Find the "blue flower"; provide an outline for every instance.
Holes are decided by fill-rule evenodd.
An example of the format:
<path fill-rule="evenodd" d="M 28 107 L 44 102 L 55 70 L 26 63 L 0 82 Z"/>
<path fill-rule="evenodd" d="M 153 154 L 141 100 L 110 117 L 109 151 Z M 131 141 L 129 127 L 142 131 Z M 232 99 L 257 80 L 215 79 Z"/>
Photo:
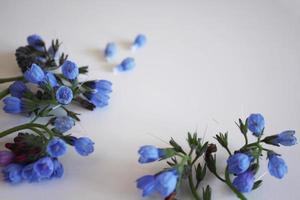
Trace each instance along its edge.
<path fill-rule="evenodd" d="M 11 151 L 7 151 L 3 150 L 5 151 L 0 151 L 0 166 L 4 166 L 10 164 L 12 161 L 14 157 L 14 155 Z"/>
<path fill-rule="evenodd" d="M 34 169 L 33 166 L 35 165 L 31 163 L 32 164 L 29 164 L 24 167 L 23 168 L 21 172 L 21 175 L 23 179 L 28 181 L 31 182 L 36 182 L 40 181 L 40 177 Z"/>
<path fill-rule="evenodd" d="M 102 92 L 107 94 L 112 92 L 112 83 L 110 81 L 106 80 L 96 80 L 94 81 L 88 81 L 83 84 L 85 86 L 93 90 L 97 90 L 98 92 Z"/>
<path fill-rule="evenodd" d="M 52 177 L 57 178 L 61 178 L 63 176 L 64 172 L 64 168 L 62 164 L 56 159 L 53 159 L 54 170 L 52 176 L 50 177 L 54 178 Z"/>
<path fill-rule="evenodd" d="M 79 74 L 79 69 L 77 65 L 75 65 L 77 64 L 71 61 L 67 60 L 63 63 L 62 68 L 62 72 L 65 78 L 66 77 L 68 79 L 72 80 L 76 79 Z"/>
<path fill-rule="evenodd" d="M 176 188 L 177 183 L 178 179 L 178 175 L 176 170 L 172 170 L 170 171 L 166 171 L 159 174 L 155 179 L 155 190 L 159 192 L 164 198 L 170 195 Z"/>
<path fill-rule="evenodd" d="M 38 35 L 34 34 L 29 36 L 28 35 L 27 40 L 28 44 L 32 47 L 38 51 L 43 51 L 44 49 L 45 44 L 41 37 Z"/>
<path fill-rule="evenodd" d="M 141 34 L 137 35 L 133 43 L 132 48 L 134 50 L 142 47 L 145 46 L 145 45 L 147 41 L 147 39 L 145 35 Z"/>
<path fill-rule="evenodd" d="M 48 83 L 52 88 L 58 86 L 58 82 L 57 82 L 56 78 L 53 73 L 49 72 L 47 72 L 46 71 L 45 76 L 43 80 L 43 84 L 47 84 Z"/>
<path fill-rule="evenodd" d="M 3 100 L 4 104 L 3 110 L 7 113 L 15 114 L 19 113 L 33 110 L 36 106 L 34 103 L 29 100 L 20 99 L 16 97 L 7 97 Z"/>
<path fill-rule="evenodd" d="M 243 153 L 236 153 L 228 158 L 227 162 L 228 168 L 229 173 L 238 174 L 240 174 L 244 172 L 249 168 L 250 164 L 251 161 L 249 156 Z"/>
<path fill-rule="evenodd" d="M 74 119 L 68 116 L 59 116 L 61 117 L 56 117 L 56 119 L 54 121 L 55 130 L 61 133 L 63 133 L 71 129 L 75 124 L 75 123 Z"/>
<path fill-rule="evenodd" d="M 251 191 L 254 185 L 255 178 L 253 172 L 249 171 L 247 171 L 243 173 L 238 175 L 233 181 L 233 185 L 239 192 L 246 193 Z"/>
<path fill-rule="evenodd" d="M 269 173 L 273 176 L 279 179 L 282 179 L 287 172 L 288 172 L 288 168 L 283 159 L 272 153 L 269 153 L 268 156 L 269 161 L 268 166 Z"/>
<path fill-rule="evenodd" d="M 52 159 L 49 157 L 44 157 L 42 158 L 41 158 L 33 164 L 33 168 L 34 170 L 40 178 L 50 178 L 54 170 L 54 165 Z"/>
<path fill-rule="evenodd" d="M 73 97 L 73 93 L 71 89 L 69 87 L 65 86 L 61 86 L 57 89 L 56 94 L 56 100 L 61 104 L 67 105 L 68 104 L 72 101 Z"/>
<path fill-rule="evenodd" d="M 59 138 L 54 138 L 52 139 L 48 142 L 48 144 L 46 150 L 48 154 L 52 157 L 58 157 L 63 156 L 66 152 L 67 148 L 66 143 L 65 141 Z"/>
<path fill-rule="evenodd" d="M 44 72 L 43 71 L 40 67 L 41 66 L 39 66 L 34 63 L 33 63 L 30 68 L 25 71 L 24 76 L 27 81 L 35 84 L 38 84 L 42 82 L 45 76 Z"/>
<path fill-rule="evenodd" d="M 248 128 L 255 136 L 259 137 L 262 133 L 265 127 L 265 123 L 264 118 L 261 114 L 251 114 L 247 119 Z"/>
<path fill-rule="evenodd" d="M 86 98 L 90 100 L 92 104 L 93 104 L 97 107 L 104 107 L 108 105 L 108 101 L 110 98 L 106 93 L 99 91 L 95 93 L 91 92 L 85 92 L 84 95 Z"/>
<path fill-rule="evenodd" d="M 295 135 L 295 131 L 293 130 L 289 130 L 285 131 L 277 135 L 277 137 L 271 142 L 274 144 L 278 145 L 280 144 L 284 146 L 291 146 L 297 144 L 297 138 L 293 135 Z"/>
<path fill-rule="evenodd" d="M 74 144 L 75 149 L 79 154 L 83 156 L 87 156 L 93 152 L 94 150 L 94 142 L 88 138 L 86 137 L 81 137 L 77 139 L 75 139 Z"/>
<path fill-rule="evenodd" d="M 12 96 L 20 98 L 23 97 L 23 96 L 26 91 L 28 91 L 28 89 L 25 84 L 21 81 L 15 81 L 14 83 L 9 86 L 9 91 Z"/>
<path fill-rule="evenodd" d="M 139 163 L 147 163 L 152 162 L 158 160 L 164 156 L 164 151 L 153 146 L 149 145 L 145 145 L 140 148 L 138 152 L 140 154 Z"/>
<path fill-rule="evenodd" d="M 135 60 L 133 58 L 129 57 L 127 58 L 125 58 L 119 65 L 118 64 L 114 70 L 121 72 L 129 71 L 130 70 L 134 68 L 135 66 Z"/>
<path fill-rule="evenodd" d="M 104 51 L 104 56 L 108 59 L 115 57 L 115 56 L 117 52 L 117 47 L 115 43 L 111 42 L 107 44 Z"/>
<path fill-rule="evenodd" d="M 147 175 L 145 176 L 144 176 L 140 178 L 136 181 L 137 183 L 137 188 L 141 189 L 142 191 L 143 189 L 143 192 L 142 196 L 145 197 L 149 195 L 156 190 L 154 190 L 155 188 L 155 176 L 151 175 Z"/>
<path fill-rule="evenodd" d="M 18 183 L 22 181 L 21 173 L 22 169 L 22 165 L 16 164 L 10 164 L 6 166 L 2 171 L 2 172 L 4 176 L 4 180 L 8 182 L 13 183 L 13 184 Z"/>

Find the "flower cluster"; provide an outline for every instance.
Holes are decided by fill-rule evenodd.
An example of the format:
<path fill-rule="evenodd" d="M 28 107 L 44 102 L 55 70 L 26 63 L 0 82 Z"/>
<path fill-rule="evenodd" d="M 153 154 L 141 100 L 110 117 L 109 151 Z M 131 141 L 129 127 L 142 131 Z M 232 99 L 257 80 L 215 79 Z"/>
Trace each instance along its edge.
<path fill-rule="evenodd" d="M 13 82 L 7 89 L 0 93 L 0 99 L 4 98 L 3 101 L 4 105 L 3 109 L 6 113 L 15 114 L 22 114 L 32 119 L 29 123 L 23 124 L 4 131 L 0 132 L 0 138 L 15 132 L 19 132 L 12 143 L 8 143 L 4 146 L 10 151 L 0 151 L 0 165 L 4 167 L 2 171 L 4 175 L 5 180 L 12 183 L 17 183 L 25 180 L 32 182 L 63 176 L 63 165 L 59 162 L 58 158 L 64 155 L 67 151 L 67 145 L 71 145 L 81 156 L 87 156 L 94 151 L 93 143 L 89 138 L 83 137 L 77 138 L 68 133 L 79 119 L 78 114 L 70 110 L 69 105 L 73 103 L 77 104 L 89 110 L 93 110 L 97 107 L 104 107 L 108 105 L 110 97 L 109 96 L 112 91 L 112 83 L 107 80 L 92 80 L 81 82 L 79 75 L 87 73 L 88 66 L 80 67 L 74 62 L 68 59 L 68 56 L 59 51 L 60 44 L 58 40 L 54 40 L 48 49 L 45 43 L 39 35 L 32 35 L 27 38 L 28 45 L 21 47 L 16 50 L 16 56 L 18 64 L 24 75 L 17 77 L 0 79 L 0 83 Z M 41 118 L 44 118 L 45 124 L 36 122 Z M 66 115 L 58 114 L 57 109 L 61 109 Z M 26 130 L 31 132 L 24 132 Z"/>
<path fill-rule="evenodd" d="M 216 156 L 217 148 L 216 144 L 202 143 L 200 138 L 197 138 L 197 134 L 192 135 L 188 134 L 188 143 L 191 150 L 187 153 L 172 139 L 170 142 L 173 148 L 161 149 L 148 145 L 141 147 L 138 152 L 140 155 L 139 162 L 143 164 L 160 160 L 171 158 L 173 162 L 166 162 L 171 166 L 154 175 L 147 175 L 137 180 L 137 187 L 143 191 L 143 196 L 147 196 L 154 192 L 160 193 L 162 197 L 169 200 L 174 199 L 178 190 L 180 185 L 184 179 L 188 179 L 188 183 L 195 200 L 211 199 L 211 190 L 209 186 L 203 190 L 203 198 L 198 194 L 197 189 L 204 177 L 207 169 L 218 179 L 223 182 L 236 194 L 239 199 L 246 200 L 245 194 L 261 186 L 262 180 L 256 178 L 259 168 L 261 159 L 265 154 L 268 161 L 268 170 L 271 176 L 281 179 L 285 176 L 288 170 L 287 166 L 281 155 L 270 149 L 266 144 L 276 146 L 291 146 L 296 144 L 297 140 L 295 136 L 295 131 L 291 130 L 287 130 L 275 135 L 267 136 L 263 138 L 265 127 L 264 117 L 260 114 L 252 114 L 243 122 L 240 118 L 238 123 L 236 123 L 245 139 L 245 144 L 239 149 L 232 152 L 229 147 L 228 137 L 228 133 L 218 133 L 215 138 L 218 142 L 227 152 L 229 156 L 227 160 L 226 167 L 224 171 L 224 177 L 221 176 L 217 167 L 217 158 Z M 257 140 L 252 143 L 248 143 L 248 129 Z M 201 156 L 205 160 L 202 166 L 198 160 Z"/>

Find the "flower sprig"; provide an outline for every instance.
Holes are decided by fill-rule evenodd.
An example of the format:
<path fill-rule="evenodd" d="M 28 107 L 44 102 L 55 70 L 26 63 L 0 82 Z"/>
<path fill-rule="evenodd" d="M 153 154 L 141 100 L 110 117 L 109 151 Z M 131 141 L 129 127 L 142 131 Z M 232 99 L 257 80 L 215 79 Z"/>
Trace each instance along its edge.
<path fill-rule="evenodd" d="M 202 189 L 203 191 L 201 196 L 197 190 L 202 182 L 206 174 L 206 164 L 201 164 L 200 160 L 205 155 L 207 151 L 212 151 L 212 144 L 202 141 L 197 135 L 197 133 L 192 134 L 188 133 L 187 141 L 190 149 L 188 152 L 184 151 L 182 147 L 173 139 L 170 140 L 170 148 L 160 148 L 150 145 L 146 145 L 141 147 L 138 152 L 140 157 L 138 162 L 142 164 L 169 159 L 165 162 L 169 165 L 161 171 L 153 175 L 145 175 L 137 180 L 137 187 L 143 191 L 143 196 L 148 196 L 154 192 L 158 192 L 161 196 L 167 200 L 172 200 L 176 198 L 176 195 L 179 190 L 181 185 L 188 182 L 191 193 L 196 200 L 211 200 L 211 189 L 209 185 Z"/>
<path fill-rule="evenodd" d="M 26 180 L 30 182 L 34 182 L 55 177 L 61 177 L 63 174 L 63 166 L 57 159 L 66 154 L 67 145 L 74 146 L 75 150 L 82 156 L 86 156 L 94 151 L 93 141 L 86 137 L 77 137 L 65 133 L 72 129 L 76 121 L 80 121 L 79 116 L 80 114 L 70 110 L 69 105 L 73 103 L 77 104 L 89 110 L 93 110 L 97 107 L 104 107 L 108 105 L 109 95 L 112 91 L 112 82 L 105 80 L 92 80 L 81 82 L 78 75 L 88 73 L 88 66 L 78 67 L 76 63 L 67 59 L 67 55 L 59 52 L 60 42 L 54 39 L 48 49 L 45 43 L 39 35 L 32 35 L 27 38 L 28 45 L 20 47 L 16 50 L 16 58 L 23 75 L 18 77 L 0 79 L 0 83 L 4 83 L 14 81 L 7 89 L 1 92 L 0 99 L 4 98 L 3 101 L 4 105 L 3 109 L 6 113 L 15 114 L 22 114 L 30 118 L 29 122 L 0 132 L 0 139 L 12 133 L 19 132 L 12 143 L 8 143 L 4 146 L 10 151 L 0 151 L 0 165 L 4 166 L 3 172 L 5 180 L 12 183 L 16 183 Z M 64 115 L 58 115 L 57 109 L 64 111 Z M 37 122 L 42 118 L 45 123 Z M 57 72 L 60 68 L 61 72 Z"/>

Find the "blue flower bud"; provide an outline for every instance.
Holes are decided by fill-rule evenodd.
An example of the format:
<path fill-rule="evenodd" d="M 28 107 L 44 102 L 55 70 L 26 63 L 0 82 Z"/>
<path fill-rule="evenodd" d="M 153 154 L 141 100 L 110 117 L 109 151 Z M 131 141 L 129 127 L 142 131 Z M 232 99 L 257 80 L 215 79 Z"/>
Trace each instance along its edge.
<path fill-rule="evenodd" d="M 63 156 L 66 152 L 67 148 L 66 143 L 65 141 L 59 138 L 54 138 L 50 140 L 47 145 L 46 150 L 49 156 L 56 158 L 57 157 Z"/>
<path fill-rule="evenodd" d="M 72 101 L 73 97 L 73 93 L 72 91 L 69 87 L 65 86 L 61 86 L 57 89 L 56 94 L 56 98 L 57 102 L 60 102 L 58 103 L 66 105 L 68 104 Z"/>
<path fill-rule="evenodd" d="M 228 168 L 229 173 L 238 174 L 240 174 L 244 172 L 249 168 L 251 160 L 250 160 L 249 156 L 243 153 L 236 153 L 228 158 L 227 162 Z"/>
<path fill-rule="evenodd" d="M 277 137 L 271 142 L 274 144 L 278 145 L 280 144 L 284 146 L 291 146 L 297 144 L 297 138 L 293 135 L 295 135 L 295 131 L 293 130 L 289 130 L 285 131 L 277 135 Z"/>
<path fill-rule="evenodd" d="M 116 71 L 123 72 L 128 71 L 134 68 L 135 66 L 135 60 L 133 58 L 129 57 L 127 58 L 125 58 L 119 65 L 118 64 L 114 70 Z"/>
<path fill-rule="evenodd" d="M 25 71 L 24 76 L 27 81 L 35 84 L 39 84 L 44 79 L 45 75 L 43 71 L 40 67 L 41 66 L 39 66 L 34 63 L 33 63 L 30 68 Z"/>
<path fill-rule="evenodd" d="M 28 44 L 32 47 L 38 51 L 43 51 L 44 49 L 45 44 L 41 37 L 38 35 L 34 34 L 29 36 L 28 35 L 27 40 Z"/>
<path fill-rule="evenodd" d="M 54 121 L 55 130 L 61 133 L 63 133 L 71 129 L 75 124 L 75 123 L 74 119 L 68 116 L 59 116 L 61 117 L 56 117 L 56 119 Z"/>
<path fill-rule="evenodd" d="M 110 59 L 114 57 L 115 57 L 115 56 L 117 52 L 117 47 L 115 43 L 111 42 L 107 44 L 104 51 L 104 55 L 106 59 Z"/>
<path fill-rule="evenodd" d="M 83 84 L 85 86 L 93 90 L 95 90 L 99 92 L 102 92 L 108 94 L 106 93 L 111 93 L 112 91 L 112 83 L 110 81 L 106 80 L 96 80 L 94 81 L 88 81 Z"/>
<path fill-rule="evenodd" d="M 142 196 L 145 197 L 149 195 L 153 192 L 154 192 L 155 186 L 155 176 L 151 175 L 147 175 L 145 176 L 144 176 L 140 178 L 136 181 L 137 183 L 137 188 L 141 189 L 142 190 L 143 190 Z"/>
<path fill-rule="evenodd" d="M 145 145 L 140 148 L 138 152 L 140 154 L 139 163 L 146 163 L 153 162 L 158 160 L 164 156 L 164 151 L 153 146 L 149 145 Z"/>
<path fill-rule="evenodd" d="M 36 182 L 40 181 L 41 178 L 36 172 L 33 168 L 34 164 L 30 163 L 32 164 L 29 164 L 24 167 L 23 168 L 21 172 L 21 175 L 23 179 L 28 181 L 31 182 Z"/>
<path fill-rule="evenodd" d="M 26 100 L 20 99 L 16 97 L 7 97 L 3 100 L 4 104 L 3 110 L 7 113 L 15 114 L 29 111 L 33 110 L 36 106 L 34 103 L 29 100 Z"/>
<path fill-rule="evenodd" d="M 49 157 L 44 157 L 42 158 L 41 158 L 33 164 L 33 168 L 34 170 L 40 178 L 50 178 L 54 170 L 54 165 L 52 159 Z"/>
<path fill-rule="evenodd" d="M 269 161 L 268 166 L 269 173 L 273 176 L 279 179 L 282 179 L 287 172 L 288 172 L 288 168 L 283 159 L 279 157 L 276 154 L 270 153 L 269 152 L 268 157 Z"/>
<path fill-rule="evenodd" d="M 70 79 L 68 80 L 72 80 L 76 79 L 79 74 L 79 69 L 77 65 L 75 65 L 77 64 L 68 60 L 67 60 L 63 63 L 62 68 L 62 72 L 65 78 Z"/>
<path fill-rule="evenodd" d="M 137 35 L 133 43 L 132 48 L 134 50 L 140 48 L 141 48 L 146 45 L 147 40 L 146 36 L 142 34 L 138 34 L 140 35 Z"/>
<path fill-rule="evenodd" d="M 48 84 L 46 83 L 51 84 L 49 85 L 53 88 L 57 86 L 58 86 L 58 82 L 57 82 L 56 78 L 53 73 L 49 72 L 47 72 L 46 71 L 45 76 L 43 80 L 43 84 Z"/>
<path fill-rule="evenodd" d="M 14 183 L 12 184 L 18 183 L 22 181 L 21 173 L 22 169 L 22 165 L 16 164 L 12 163 L 14 164 L 10 164 L 5 167 L 2 171 L 4 178 L 5 181 L 7 182 Z"/>
<path fill-rule="evenodd" d="M 177 183 L 178 179 L 178 175 L 176 170 L 172 170 L 170 171 L 166 171 L 159 174 L 155 179 L 155 190 L 157 191 L 165 198 L 171 194 L 176 188 Z"/>
<path fill-rule="evenodd" d="M 63 176 L 64 172 L 64 168 L 62 164 L 56 159 L 53 159 L 54 169 L 53 173 L 51 177 L 52 178 L 61 178 Z"/>
<path fill-rule="evenodd" d="M 28 89 L 25 84 L 21 81 L 15 81 L 14 83 L 9 86 L 9 90 L 10 94 L 14 97 L 18 97 L 19 98 L 23 97 L 24 94 L 27 90 L 28 92 Z"/>
<path fill-rule="evenodd" d="M 106 93 L 99 91 L 95 93 L 91 92 L 85 92 L 84 95 L 87 99 L 90 99 L 88 100 L 97 107 L 104 107 L 108 105 L 108 101 L 110 98 Z"/>
<path fill-rule="evenodd" d="M 255 178 L 253 172 L 251 171 L 247 171 L 243 173 L 238 175 L 233 181 L 233 185 L 238 191 L 243 193 L 247 193 L 251 191 L 254 185 Z"/>
<path fill-rule="evenodd" d="M 255 136 L 259 137 L 262 133 L 265 127 L 265 123 L 264 118 L 261 114 L 251 114 L 247 119 L 248 128 Z"/>
<path fill-rule="evenodd" d="M 75 149 L 79 154 L 83 156 L 87 156 L 93 152 L 94 150 L 94 142 L 88 138 L 86 137 L 81 137 L 79 138 L 74 141 L 74 145 Z"/>
<path fill-rule="evenodd" d="M 5 151 L 0 151 L 0 166 L 5 166 L 9 164 L 13 161 L 14 155 L 11 151 L 9 151 L 3 150 Z"/>

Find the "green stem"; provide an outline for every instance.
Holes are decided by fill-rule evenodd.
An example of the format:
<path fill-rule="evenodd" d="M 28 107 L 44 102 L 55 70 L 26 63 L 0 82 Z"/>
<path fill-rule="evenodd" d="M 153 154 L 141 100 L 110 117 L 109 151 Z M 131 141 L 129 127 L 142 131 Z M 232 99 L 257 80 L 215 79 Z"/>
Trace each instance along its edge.
<path fill-rule="evenodd" d="M 240 192 L 235 188 L 230 179 L 229 172 L 228 173 L 228 169 L 226 166 L 225 174 L 225 178 L 226 182 L 225 182 L 228 186 L 236 195 L 239 199 L 243 200 L 247 200 L 247 198 Z"/>
<path fill-rule="evenodd" d="M 245 139 L 245 145 L 248 145 L 248 139 L 246 134 L 243 134 Z"/>
<path fill-rule="evenodd" d="M 228 146 L 223 147 L 225 148 L 229 155 L 230 157 L 232 154 L 230 150 L 229 150 Z"/>
<path fill-rule="evenodd" d="M 0 100 L 9 94 L 9 89 L 8 88 L 0 92 Z"/>
<path fill-rule="evenodd" d="M 201 200 L 201 198 L 197 192 L 196 187 L 194 185 L 193 179 L 192 175 L 189 175 L 188 179 L 190 188 L 193 196 L 194 196 L 195 200 Z"/>
<path fill-rule="evenodd" d="M 8 82 L 10 82 L 18 80 L 24 80 L 23 74 L 22 76 L 12 77 L 8 78 L 4 78 L 0 79 L 0 84 Z"/>

